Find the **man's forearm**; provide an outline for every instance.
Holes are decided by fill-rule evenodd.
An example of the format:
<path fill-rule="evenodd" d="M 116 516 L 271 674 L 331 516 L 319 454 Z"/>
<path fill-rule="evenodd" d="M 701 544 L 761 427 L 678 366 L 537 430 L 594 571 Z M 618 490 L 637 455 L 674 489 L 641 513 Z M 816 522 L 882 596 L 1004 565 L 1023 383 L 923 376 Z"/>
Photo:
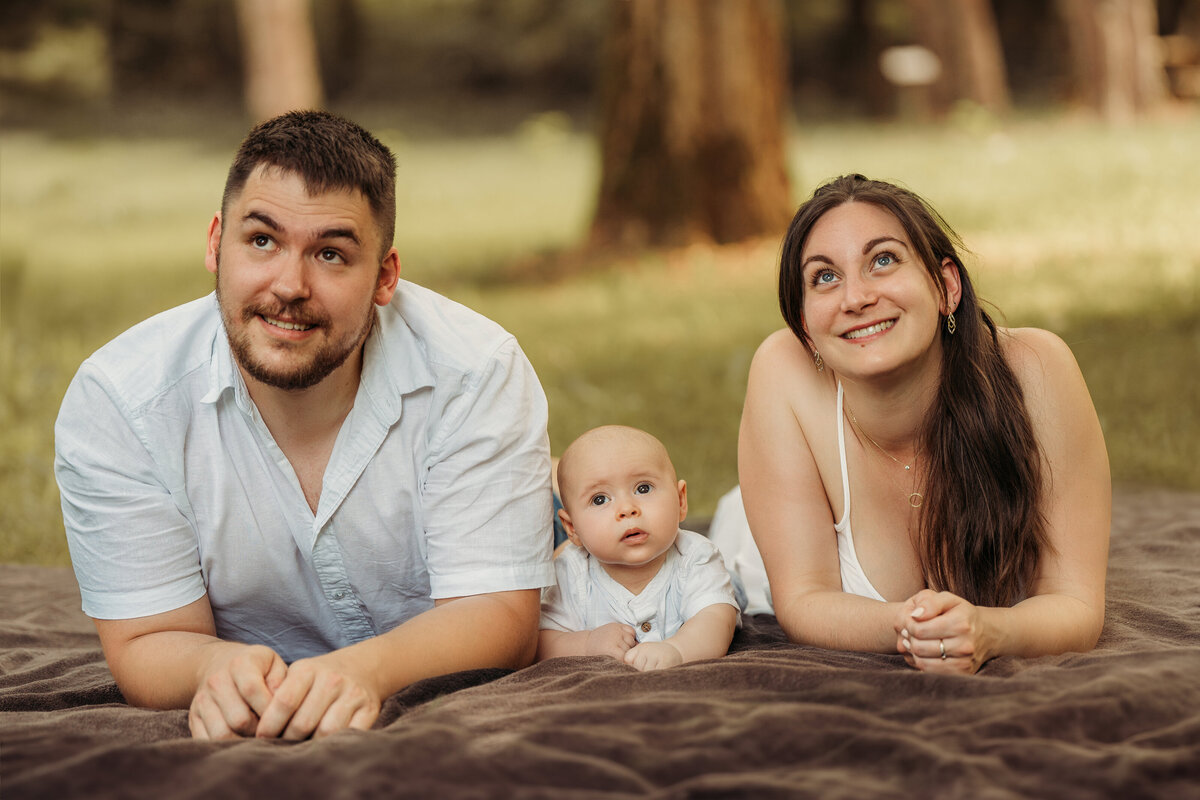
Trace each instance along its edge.
<path fill-rule="evenodd" d="M 462 670 L 494 667 L 516 669 L 532 664 L 537 644 L 537 626 L 540 608 L 540 590 L 532 589 L 464 597 L 439 601 L 436 606 L 385 634 L 343 649 L 336 654 L 361 675 L 370 676 L 382 699 L 419 680 Z"/>

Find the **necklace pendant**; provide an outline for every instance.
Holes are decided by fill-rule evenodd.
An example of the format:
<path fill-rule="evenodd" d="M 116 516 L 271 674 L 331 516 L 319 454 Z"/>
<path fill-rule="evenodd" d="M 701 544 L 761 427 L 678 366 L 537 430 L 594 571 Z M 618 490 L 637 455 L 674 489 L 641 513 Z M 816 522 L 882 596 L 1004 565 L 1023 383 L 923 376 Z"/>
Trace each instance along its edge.
<path fill-rule="evenodd" d="M 920 508 L 923 504 L 923 495 L 918 492 L 912 492 L 908 497 L 908 502 L 912 508 Z"/>

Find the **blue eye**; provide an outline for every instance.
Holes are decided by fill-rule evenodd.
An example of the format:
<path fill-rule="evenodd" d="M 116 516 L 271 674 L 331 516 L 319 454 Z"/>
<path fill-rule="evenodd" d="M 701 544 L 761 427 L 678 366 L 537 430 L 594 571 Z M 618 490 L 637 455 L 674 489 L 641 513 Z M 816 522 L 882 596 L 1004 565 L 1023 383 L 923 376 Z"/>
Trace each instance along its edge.
<path fill-rule="evenodd" d="M 880 267 L 887 267 L 896 262 L 896 258 L 890 253 L 880 253 L 874 260 L 873 265 Z"/>
<path fill-rule="evenodd" d="M 653 489 L 652 484 L 645 482 L 638 484 L 635 488 L 635 494 L 640 494 L 642 495 L 650 493 Z"/>
<path fill-rule="evenodd" d="M 599 493 L 590 500 L 590 504 L 594 506 L 601 506 L 608 502 L 608 497 Z"/>
<path fill-rule="evenodd" d="M 823 269 L 816 272 L 810 277 L 810 282 L 813 287 L 825 285 L 829 285 L 837 280 L 837 276 L 834 271 L 827 269 Z"/>

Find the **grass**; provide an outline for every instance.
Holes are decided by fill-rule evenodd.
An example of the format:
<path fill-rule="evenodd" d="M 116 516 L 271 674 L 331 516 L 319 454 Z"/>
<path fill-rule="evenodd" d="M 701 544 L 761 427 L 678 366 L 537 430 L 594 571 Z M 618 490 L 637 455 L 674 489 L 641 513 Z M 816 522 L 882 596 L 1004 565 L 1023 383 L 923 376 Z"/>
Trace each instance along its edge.
<path fill-rule="evenodd" d="M 793 133 L 791 155 L 797 202 L 825 178 L 851 170 L 904 183 L 933 201 L 963 237 L 975 256 L 967 261 L 981 294 L 998 305 L 1007 324 L 1049 327 L 1070 342 L 1087 378 L 1104 427 L 1116 481 L 1200 490 L 1200 421 L 1194 410 L 1200 347 L 1200 255 L 1192 245 L 1200 225 L 1200 118 L 1191 116 L 1119 130 L 1051 117 L 1016 121 L 1000 129 L 965 120 L 934 128 L 873 124 L 815 126 Z M 569 248 L 585 234 L 598 175 L 592 141 L 555 115 L 542 115 L 499 137 L 434 139 L 409 136 L 401 126 L 369 122 L 396 150 L 401 169 L 397 235 L 406 277 L 433 287 L 499 321 L 516 334 L 540 375 L 550 401 L 552 446 L 558 452 L 584 428 L 611 421 L 640 425 L 663 437 L 689 487 L 694 514 L 710 514 L 718 497 L 736 481 L 736 438 L 747 367 L 758 341 L 781 324 L 774 293 L 778 241 L 630 256 L 532 281 L 529 257 Z M 36 131 L 0 131 L 0 562 L 68 563 L 53 475 L 53 423 L 64 389 L 82 359 L 112 336 L 148 315 L 211 290 L 202 263 L 205 227 L 216 206 L 237 132 L 222 124 L 183 134 L 66 136 Z"/>

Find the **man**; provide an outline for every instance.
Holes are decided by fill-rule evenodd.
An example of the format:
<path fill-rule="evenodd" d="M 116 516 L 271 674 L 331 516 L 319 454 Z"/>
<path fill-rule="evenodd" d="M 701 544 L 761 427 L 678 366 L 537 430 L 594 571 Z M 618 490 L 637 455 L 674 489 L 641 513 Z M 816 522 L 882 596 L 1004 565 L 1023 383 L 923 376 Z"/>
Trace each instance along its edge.
<path fill-rule="evenodd" d="M 206 267 L 216 275 L 216 294 L 157 315 L 117 338 L 84 362 L 66 394 L 56 427 L 56 469 L 68 539 L 86 613 L 94 618 L 110 669 L 131 704 L 159 708 L 189 707 L 189 726 L 197 738 L 321 736 L 344 728 L 370 728 L 384 698 L 417 679 L 463 669 L 525 666 L 535 654 L 540 588 L 553 582 L 546 402 L 536 376 L 512 336 L 478 314 L 399 278 L 400 262 L 392 241 L 395 217 L 395 159 L 385 146 L 354 123 L 322 112 L 292 112 L 256 127 L 243 143 L 229 173 L 220 211 L 209 225 Z"/>

